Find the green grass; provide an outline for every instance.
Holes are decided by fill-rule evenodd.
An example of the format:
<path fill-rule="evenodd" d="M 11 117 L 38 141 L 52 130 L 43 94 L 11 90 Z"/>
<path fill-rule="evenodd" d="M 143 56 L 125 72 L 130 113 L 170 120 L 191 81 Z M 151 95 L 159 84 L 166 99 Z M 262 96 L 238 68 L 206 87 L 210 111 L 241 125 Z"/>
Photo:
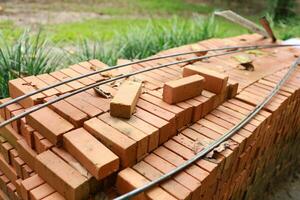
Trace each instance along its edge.
<path fill-rule="evenodd" d="M 45 10 L 61 10 L 93 12 L 110 16 L 97 19 L 93 19 L 70 23 L 64 23 L 53 25 L 45 25 L 41 27 L 42 33 L 36 34 L 36 30 L 23 33 L 25 29 L 16 26 L 12 21 L 4 21 L 0 22 L 1 35 L 0 52 L 0 97 L 8 96 L 7 81 L 14 78 L 48 72 L 64 66 L 86 60 L 96 58 L 110 65 L 114 65 L 118 58 L 133 59 L 139 59 L 147 57 L 163 50 L 214 37 L 226 37 L 248 33 L 248 31 L 241 27 L 219 18 L 210 18 L 206 15 L 215 9 L 205 4 L 201 4 L 189 3 L 183 0 L 106 0 L 87 0 L 83 3 L 79 0 L 66 0 L 62 1 L 54 0 L 49 4 L 35 4 L 34 10 L 44 9 Z M 300 27 L 299 18 L 283 23 L 277 23 L 273 26 L 276 34 L 280 39 L 287 39 L 291 37 L 300 36 Z M 257 16 L 250 16 L 251 19 L 257 21 Z M 68 51 L 61 49 L 69 49 Z"/>
<path fill-rule="evenodd" d="M 16 78 L 25 76 L 34 75 L 51 72 L 60 67 L 66 66 L 63 55 L 61 49 L 54 49 L 50 43 L 45 39 L 41 37 L 40 32 L 36 35 L 32 36 L 25 32 L 17 40 L 13 42 L 9 42 L 2 37 L 1 43 L 0 54 L 0 97 L 4 97 L 8 96 L 8 81 Z"/>

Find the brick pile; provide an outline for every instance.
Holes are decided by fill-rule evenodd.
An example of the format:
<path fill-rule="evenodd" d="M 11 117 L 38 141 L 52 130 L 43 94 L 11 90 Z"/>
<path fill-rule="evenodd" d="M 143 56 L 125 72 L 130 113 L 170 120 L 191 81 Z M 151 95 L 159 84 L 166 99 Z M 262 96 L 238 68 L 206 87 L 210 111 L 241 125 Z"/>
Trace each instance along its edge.
<path fill-rule="evenodd" d="M 282 48 L 248 52 L 212 58 L 196 62 L 179 64 L 136 75 L 128 79 L 134 82 L 143 82 L 141 95 L 137 96 L 119 93 L 123 81 L 116 81 L 110 84 L 100 86 L 96 89 L 113 97 L 118 93 L 119 101 L 125 98 L 132 102 L 123 106 L 128 110 L 126 118 L 111 117 L 110 111 L 111 98 L 104 98 L 95 89 L 91 89 L 53 104 L 12 123 L 0 130 L 0 199 L 49 200 L 59 199 L 75 200 L 102 197 L 110 199 L 139 187 L 163 175 L 191 158 L 214 140 L 218 139 L 243 118 L 267 95 L 281 78 L 300 52 L 293 48 Z M 298 67 L 289 80 L 263 109 L 245 126 L 213 152 L 168 180 L 137 196 L 138 199 L 255 199 L 264 193 L 272 177 L 277 176 L 292 168 L 298 151 L 300 115 L 300 101 L 299 97 L 300 81 L 300 70 Z M 96 82 L 136 70 L 189 58 L 200 55 L 193 54 L 137 64 L 84 78 L 45 91 L 0 110 L 2 121 L 23 112 L 28 108 Z M 9 82 L 10 99 L 1 99 L 0 103 L 49 85 L 96 70 L 108 67 L 98 60 L 91 60 L 48 74 L 16 79 Z M 212 39 L 168 50 L 157 54 L 162 55 L 187 51 L 228 46 L 252 44 L 268 44 L 269 40 L 264 40 L 258 35 L 254 34 L 222 39 Z M 240 64 L 233 56 L 251 56 L 255 71 L 240 70 Z M 137 104 L 133 113 L 131 104 Z M 127 63 L 125 59 L 118 63 Z M 138 86 L 134 91 L 139 92 Z"/>

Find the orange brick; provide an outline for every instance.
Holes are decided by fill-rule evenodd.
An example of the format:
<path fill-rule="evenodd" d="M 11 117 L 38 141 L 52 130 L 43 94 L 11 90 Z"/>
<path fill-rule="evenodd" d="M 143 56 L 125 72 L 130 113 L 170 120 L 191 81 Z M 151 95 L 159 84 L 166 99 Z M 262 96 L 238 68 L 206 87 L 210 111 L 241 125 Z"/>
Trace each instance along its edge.
<path fill-rule="evenodd" d="M 118 192 L 118 193 L 123 194 L 140 187 L 148 183 L 149 181 L 144 177 L 135 171 L 130 168 L 127 168 L 123 170 L 118 174 L 116 185 Z M 151 188 L 151 189 L 136 196 L 134 199 L 147 200 L 145 199 L 160 200 L 166 199 L 170 200 L 174 200 L 177 198 L 175 198 L 168 193 L 162 189 L 156 186 L 155 186 Z"/>
<path fill-rule="evenodd" d="M 75 78 L 81 75 L 80 74 L 80 73 L 77 72 L 70 68 L 65 68 L 59 71 L 65 74 L 71 78 Z M 78 82 L 82 83 L 84 85 L 89 85 L 94 83 L 96 82 L 88 77 L 86 77 L 84 78 L 78 79 Z"/>
<path fill-rule="evenodd" d="M 19 177 L 23 178 L 22 175 L 22 166 L 26 163 L 19 157 L 15 157 L 12 162 L 14 169 L 15 167 L 16 172 Z"/>
<path fill-rule="evenodd" d="M 130 118 L 130 117 L 134 111 L 136 105 L 139 97 L 141 93 L 142 84 L 137 82 L 127 81 L 126 81 L 118 88 L 118 92 L 117 93 L 111 101 L 110 104 L 110 112 L 111 116 L 118 117 L 126 118 Z"/>
<path fill-rule="evenodd" d="M 18 133 L 20 133 L 21 120 L 19 119 L 16 120 L 11 123 L 13 129 Z M 17 116 L 18 115 L 24 112 L 26 110 L 22 109 L 19 109 L 21 110 L 18 110 L 11 112 L 11 117 Z"/>
<path fill-rule="evenodd" d="M 2 143 L 1 146 L 1 152 L 4 158 L 7 163 L 10 163 L 10 160 L 9 151 L 14 148 L 12 146 L 10 143 L 6 142 L 4 143 Z"/>
<path fill-rule="evenodd" d="M 10 96 L 13 98 L 26 94 L 35 90 L 36 90 L 33 86 L 27 83 L 27 82 L 20 78 L 19 78 L 17 79 L 16 79 L 9 81 L 9 88 Z M 41 93 L 34 95 L 18 102 L 25 108 L 31 107 L 37 104 L 42 102 L 42 100 L 45 96 L 44 94 Z"/>
<path fill-rule="evenodd" d="M 176 126 L 178 130 L 192 121 L 188 121 L 192 118 L 191 117 L 186 115 L 191 114 L 187 109 L 188 113 L 183 109 L 176 105 L 171 105 L 167 103 L 166 103 L 160 99 L 148 94 L 145 94 L 141 95 L 141 97 L 142 99 L 151 103 L 158 106 L 163 109 L 173 113 L 176 115 Z"/>
<path fill-rule="evenodd" d="M 6 116 L 5 112 L 5 108 L 6 107 L 0 109 L 0 115 L 3 119 L 7 119 Z M 9 101 L 10 100 L 12 99 L 10 98 L 4 98 L 6 99 L 1 99 L 0 101 L 0 105 L 4 103 Z"/>
<path fill-rule="evenodd" d="M 176 128 L 175 126 L 160 118 L 142 109 L 138 108 L 137 107 L 137 111 L 134 115 L 139 118 L 158 128 L 159 130 L 159 144 L 161 144 L 166 141 L 173 135 L 176 133 Z"/>
<path fill-rule="evenodd" d="M 195 75 L 176 80 L 165 83 L 163 90 L 163 100 L 168 103 L 170 104 L 174 104 L 200 95 L 203 89 L 204 78 L 203 77 L 196 74 Z"/>
<path fill-rule="evenodd" d="M 25 164 L 25 165 L 22 166 L 22 177 L 25 179 L 29 177 L 30 177 L 30 176 L 33 171 L 29 166 Z"/>
<path fill-rule="evenodd" d="M 139 160 L 143 157 L 145 156 L 148 151 L 148 143 L 149 137 L 143 132 L 120 119 L 112 117 L 107 113 L 104 114 L 99 116 L 98 118 L 104 122 L 108 124 L 114 128 L 118 130 L 128 137 L 137 142 L 137 159 Z"/>
<path fill-rule="evenodd" d="M 52 76 L 48 74 L 40 74 L 42 75 L 37 75 L 37 79 L 38 78 L 42 80 L 47 84 L 49 85 L 53 85 L 59 83 L 60 81 Z M 63 94 L 69 92 L 73 90 L 74 89 L 66 84 L 63 84 L 54 88 L 58 91 L 59 91 L 60 94 Z"/>
<path fill-rule="evenodd" d="M 33 200 L 40 200 L 55 192 L 55 191 L 51 186 L 46 183 L 43 184 L 37 187 L 30 191 L 30 199 Z"/>
<path fill-rule="evenodd" d="M 0 155 L 0 170 L 7 176 L 10 181 L 14 183 L 17 179 L 17 174 L 14 168 L 6 162 L 2 155 Z"/>
<path fill-rule="evenodd" d="M 10 183 L 7 184 L 7 191 L 8 195 L 10 198 L 11 199 L 15 199 L 14 196 L 14 194 L 16 190 L 16 188 L 14 184 L 10 182 Z"/>
<path fill-rule="evenodd" d="M 45 88 L 47 85 L 47 84 L 35 76 L 27 76 L 29 77 L 24 77 L 23 80 L 27 82 L 29 84 L 33 86 L 36 90 L 39 89 Z M 46 96 L 50 96 L 55 95 L 59 93 L 55 88 L 54 88 L 41 92 Z"/>
<path fill-rule="evenodd" d="M 74 169 L 60 158 L 50 151 L 48 150 L 38 155 L 36 161 L 36 171 L 37 173 L 60 193 L 68 199 L 72 200 L 83 199 L 88 197 L 89 189 L 88 183 L 86 178 L 82 176 L 79 172 Z"/>
<path fill-rule="evenodd" d="M 45 137 L 51 142 L 54 144 L 59 144 L 62 140 L 62 136 L 64 133 L 69 131 L 73 129 L 74 127 L 73 125 L 64 119 L 49 108 L 46 107 L 41 109 L 26 116 L 26 120 L 30 126 L 31 126 Z"/>
<path fill-rule="evenodd" d="M 69 67 L 71 68 L 71 69 L 83 75 L 87 74 L 93 71 L 94 70 L 90 70 L 80 65 L 76 64 Z M 100 74 L 96 74 L 94 75 L 88 76 L 88 78 L 94 80 L 96 82 L 98 82 L 104 80 L 104 79 Z"/>
<path fill-rule="evenodd" d="M 170 179 L 165 182 L 163 182 L 160 186 L 166 191 L 178 199 L 191 199 L 191 195 L 189 190 L 185 187 L 173 179 Z M 150 180 L 154 180 L 162 176 L 164 174 L 158 170 L 154 167 L 147 163 L 143 161 L 141 161 L 132 168 Z"/>
<path fill-rule="evenodd" d="M 159 132 L 158 128 L 157 128 L 146 122 L 140 119 L 135 116 L 131 116 L 131 118 L 129 119 L 123 119 L 125 122 L 129 124 L 142 131 L 147 135 L 149 136 L 148 151 L 149 152 L 150 152 L 156 148 L 157 148 L 159 141 Z"/>
<path fill-rule="evenodd" d="M 35 131 L 32 127 L 27 124 L 24 124 L 22 128 L 21 129 L 21 133 L 27 143 L 30 147 L 34 149 L 35 148 L 33 133 Z"/>
<path fill-rule="evenodd" d="M 24 139 L 21 139 L 17 141 L 17 145 L 16 148 L 19 154 L 20 158 L 22 158 L 31 168 L 35 169 L 34 167 L 35 159 L 36 155 L 37 155 L 35 151 L 30 148 Z"/>
<path fill-rule="evenodd" d="M 65 99 L 67 102 L 75 107 L 85 113 L 90 117 L 93 117 L 98 115 L 102 113 L 103 111 L 94 105 L 89 103 L 89 102 L 85 100 L 86 97 L 82 95 L 82 93 L 75 95 Z"/>
<path fill-rule="evenodd" d="M 49 74 L 56 79 L 58 79 L 60 81 L 64 81 L 70 79 L 70 77 L 59 71 L 56 71 Z M 66 85 L 74 89 L 78 89 L 84 87 L 84 85 L 77 81 L 73 81 L 66 84 Z"/>
<path fill-rule="evenodd" d="M 136 161 L 137 145 L 135 141 L 129 138 L 117 130 L 108 125 L 100 120 L 96 118 L 92 118 L 84 123 L 84 128 L 89 131 L 92 135 L 102 142 L 103 144 L 107 146 L 120 158 L 121 166 L 124 167 L 133 165 Z"/>
<path fill-rule="evenodd" d="M 44 135 L 43 137 L 39 132 L 35 131 L 33 133 L 34 142 L 35 150 L 38 152 L 36 153 L 40 153 L 42 152 L 41 147 L 40 140 L 44 139 Z"/>
<path fill-rule="evenodd" d="M 190 76 L 196 74 L 198 74 L 204 77 L 205 79 L 204 85 L 204 89 L 205 89 L 214 93 L 218 94 L 222 93 L 225 89 L 227 85 L 228 80 L 228 76 L 226 75 L 221 74 L 212 70 L 202 67 L 193 65 L 187 65 L 189 66 L 185 66 L 183 70 L 183 76 L 185 77 Z"/>
<path fill-rule="evenodd" d="M 116 171 L 119 167 L 119 158 L 88 132 L 82 128 L 64 134 L 64 147 L 76 158 L 88 169 L 91 174 L 95 176 L 99 180 L 100 180 L 106 177 Z"/>
<path fill-rule="evenodd" d="M 65 198 L 57 192 L 55 192 L 46 197 L 41 200 L 65 200 Z"/>
<path fill-rule="evenodd" d="M 72 123 L 76 128 L 82 127 L 83 126 L 83 122 L 88 119 L 88 115 L 83 112 L 77 108 L 73 106 L 67 102 L 63 100 L 62 100 L 58 102 L 50 105 L 49 107 L 59 114 L 60 115 L 65 119 Z M 46 98 L 45 101 L 52 99 L 53 98 Z"/>

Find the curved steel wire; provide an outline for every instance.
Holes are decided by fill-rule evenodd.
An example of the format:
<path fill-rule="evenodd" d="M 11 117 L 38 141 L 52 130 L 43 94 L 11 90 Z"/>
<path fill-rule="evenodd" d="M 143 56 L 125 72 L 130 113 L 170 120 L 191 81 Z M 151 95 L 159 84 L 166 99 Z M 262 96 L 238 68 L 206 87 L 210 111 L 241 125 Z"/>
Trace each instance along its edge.
<path fill-rule="evenodd" d="M 200 53 L 214 51 L 230 50 L 243 49 L 248 50 L 259 47 L 268 48 L 290 47 L 293 46 L 300 46 L 299 44 L 273 44 L 269 45 L 256 45 L 240 46 L 228 47 L 218 48 L 203 50 L 193 51 L 180 53 L 161 56 L 157 57 L 153 57 L 136 61 L 120 65 L 118 65 L 107 68 L 101 70 L 97 70 L 93 72 L 81 75 L 77 77 L 71 78 L 55 84 L 50 85 L 40 89 L 36 90 L 15 98 L 0 105 L 0 109 L 17 102 L 26 98 L 55 87 L 83 78 L 111 70 L 120 68 L 135 64 L 156 60 L 172 57 L 191 54 L 196 53 Z"/>
<path fill-rule="evenodd" d="M 79 89 L 69 93 L 64 94 L 58 97 L 52 99 L 47 102 L 37 105 L 26 110 L 26 111 L 12 117 L 11 118 L 0 123 L 0 128 L 4 127 L 10 123 L 38 110 L 61 100 L 72 96 L 87 90 L 95 87 L 101 85 L 125 78 L 145 72 L 151 71 L 153 70 L 162 68 L 177 64 L 189 62 L 215 57 L 232 54 L 245 51 L 251 49 L 263 49 L 266 47 L 254 47 L 256 48 L 241 49 L 217 54 L 201 56 L 174 62 L 169 63 L 139 70 L 135 71 L 134 72 L 122 75 L 116 77 L 92 84 Z"/>
<path fill-rule="evenodd" d="M 300 58 L 298 58 L 291 66 L 288 71 L 285 75 L 276 85 L 273 89 L 263 101 L 258 105 L 244 118 L 236 125 L 233 127 L 226 133 L 220 138 L 216 140 L 208 146 L 198 153 L 197 152 L 196 156 L 177 167 L 171 171 L 141 187 L 134 190 L 114 199 L 115 200 L 127 200 L 131 198 L 140 193 L 141 193 L 173 176 L 174 175 L 187 167 L 199 159 L 203 157 L 217 147 L 222 143 L 228 139 L 245 125 L 266 105 L 279 90 L 280 88 L 294 71 L 300 62 Z"/>

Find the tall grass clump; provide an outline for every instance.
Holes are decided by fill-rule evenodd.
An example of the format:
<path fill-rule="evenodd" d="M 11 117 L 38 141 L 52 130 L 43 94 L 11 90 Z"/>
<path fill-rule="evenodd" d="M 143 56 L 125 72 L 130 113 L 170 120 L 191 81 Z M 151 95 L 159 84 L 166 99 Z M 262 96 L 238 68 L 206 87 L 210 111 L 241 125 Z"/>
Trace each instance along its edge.
<path fill-rule="evenodd" d="M 72 54 L 72 62 L 93 59 L 98 59 L 109 65 L 115 65 L 118 58 L 133 59 L 140 59 L 145 58 L 167 49 L 187 44 L 214 37 L 216 33 L 216 24 L 213 17 L 196 17 L 191 20 L 181 20 L 177 18 L 173 18 L 165 23 L 156 23 L 150 20 L 146 26 L 147 27 L 134 26 L 130 27 L 128 32 L 124 33 L 117 33 L 112 42 L 103 42 L 100 40 L 96 41 L 84 40 L 80 41 L 77 50 Z"/>
<path fill-rule="evenodd" d="M 1 84 L 0 89 L 0 97 L 4 97 L 8 96 L 8 81 L 16 78 L 50 72 L 64 65 L 63 55 L 59 52 L 60 50 L 53 47 L 45 38 L 41 36 L 41 32 L 39 32 L 35 35 L 31 35 L 26 31 L 18 38 L 14 41 L 8 42 L 0 35 L 0 80 Z"/>
<path fill-rule="evenodd" d="M 134 27 L 130 28 L 128 32 L 124 35 L 120 35 L 116 38 L 118 38 L 117 45 L 121 50 L 120 54 L 123 58 L 132 59 L 139 59 L 147 57 L 152 55 L 160 51 L 194 42 L 210 38 L 215 36 L 216 29 L 216 25 L 213 17 L 206 18 L 202 17 L 197 17 L 191 20 L 180 20 L 177 18 L 172 19 L 171 21 L 166 24 L 156 24 L 150 21 L 146 27 L 147 28 Z"/>
<path fill-rule="evenodd" d="M 74 51 L 66 51 L 70 53 L 70 61 L 71 63 L 75 63 L 87 60 L 96 59 L 100 60 L 105 63 L 111 66 L 116 64 L 119 56 L 120 52 L 118 49 L 113 47 L 111 42 L 104 42 L 100 40 L 96 41 L 92 41 L 87 39 L 85 39 L 79 42 L 74 53 Z"/>

